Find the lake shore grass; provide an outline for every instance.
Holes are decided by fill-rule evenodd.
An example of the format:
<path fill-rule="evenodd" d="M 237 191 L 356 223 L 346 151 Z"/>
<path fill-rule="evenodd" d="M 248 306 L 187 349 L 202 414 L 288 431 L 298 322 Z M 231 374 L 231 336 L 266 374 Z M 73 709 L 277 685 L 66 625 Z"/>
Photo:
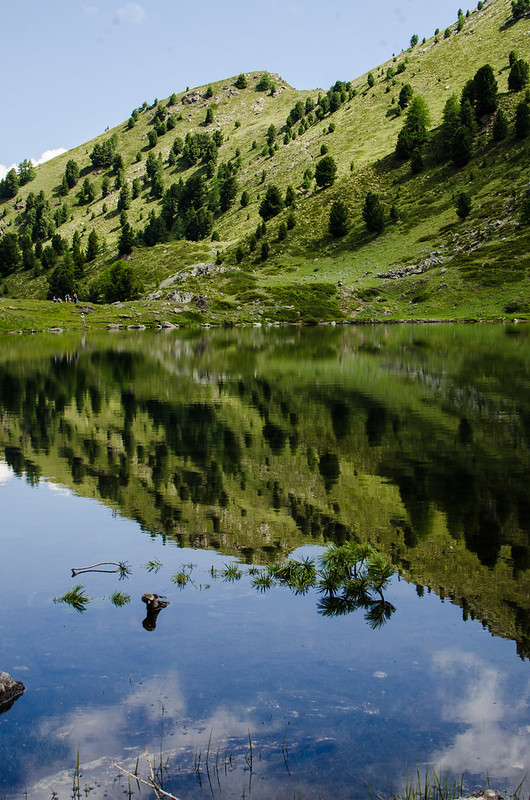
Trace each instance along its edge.
<path fill-rule="evenodd" d="M 501 310 L 488 309 L 483 313 L 468 307 L 458 309 L 458 313 L 448 314 L 446 309 L 433 309 L 436 313 L 401 314 L 387 310 L 374 308 L 362 314 L 350 315 L 337 310 L 338 314 L 333 314 L 333 309 L 313 307 L 303 296 L 291 293 L 289 307 L 278 305 L 276 313 L 268 306 L 255 304 L 237 309 L 215 307 L 199 311 L 189 306 L 176 307 L 174 303 L 163 301 L 132 301 L 110 305 L 87 303 L 55 303 L 43 300 L 27 300 L 0 298 L 0 333 L 21 334 L 49 332 L 129 329 L 133 330 L 142 329 L 261 325 L 363 324 L 380 323 L 390 324 L 409 323 L 496 322 L 526 322 L 530 317 L 527 312 L 506 313 Z"/>

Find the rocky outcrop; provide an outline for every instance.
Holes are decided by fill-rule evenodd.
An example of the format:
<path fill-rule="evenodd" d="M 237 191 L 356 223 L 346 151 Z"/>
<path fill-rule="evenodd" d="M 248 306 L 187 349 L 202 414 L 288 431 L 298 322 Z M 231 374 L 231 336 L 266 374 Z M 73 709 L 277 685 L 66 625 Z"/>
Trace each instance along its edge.
<path fill-rule="evenodd" d="M 0 672 L 0 713 L 3 713 L 8 710 L 18 698 L 22 695 L 25 690 L 25 686 L 20 682 L 16 681 L 6 672 Z"/>
<path fill-rule="evenodd" d="M 436 253 L 432 253 L 429 257 L 418 262 L 418 264 L 392 269 L 385 273 L 377 273 L 376 278 L 395 279 L 406 277 L 413 275 L 421 274 L 434 267 L 442 265 L 444 260 L 442 256 Z"/>

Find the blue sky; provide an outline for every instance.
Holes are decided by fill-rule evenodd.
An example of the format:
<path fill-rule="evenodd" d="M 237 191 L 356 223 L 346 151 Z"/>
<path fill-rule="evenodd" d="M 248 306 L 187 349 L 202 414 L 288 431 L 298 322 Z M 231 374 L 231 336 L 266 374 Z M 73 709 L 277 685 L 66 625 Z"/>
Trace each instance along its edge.
<path fill-rule="evenodd" d="M 409 46 L 411 35 L 429 36 L 457 20 L 458 0 L 366 0 L 359 2 L 340 0 L 270 0 L 258 3 L 247 0 L 187 0 L 104 0 L 20 0 L 3 4 L 0 52 L 2 56 L 2 123 L 0 127 L 0 178 L 6 169 L 28 157 L 37 161 L 78 145 L 125 120 L 136 106 L 180 91 L 249 71 L 266 70 L 279 73 L 285 81 L 300 89 L 327 88 L 338 79 L 351 80 Z"/>

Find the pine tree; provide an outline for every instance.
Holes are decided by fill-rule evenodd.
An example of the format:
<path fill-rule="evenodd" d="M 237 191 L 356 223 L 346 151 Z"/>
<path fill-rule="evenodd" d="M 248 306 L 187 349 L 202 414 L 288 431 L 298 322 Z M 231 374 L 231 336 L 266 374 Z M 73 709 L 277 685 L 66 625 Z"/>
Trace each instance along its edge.
<path fill-rule="evenodd" d="M 522 59 L 517 59 L 512 66 L 508 78 L 508 87 L 510 91 L 519 91 L 527 85 L 529 78 L 529 66 L 528 62 Z"/>
<path fill-rule="evenodd" d="M 36 173 L 35 169 L 31 160 L 25 159 L 18 165 L 18 170 L 19 182 L 21 186 L 22 186 L 31 181 L 34 180 Z"/>
<path fill-rule="evenodd" d="M 59 190 L 59 195 L 63 197 L 67 196 L 69 191 L 69 188 L 66 176 L 63 174 Z"/>
<path fill-rule="evenodd" d="M 15 197 L 18 191 L 19 187 L 19 180 L 18 175 L 15 168 L 11 168 L 7 173 L 2 183 L 4 188 L 3 191 L 4 196 L 11 198 Z"/>
<path fill-rule="evenodd" d="M 15 271 L 22 263 L 22 255 L 19 246 L 18 237 L 16 233 L 6 232 L 0 238 L 0 275 L 5 276 Z"/>
<path fill-rule="evenodd" d="M 76 285 L 73 260 L 71 254 L 67 252 L 48 279 L 48 296 L 50 299 L 55 296 L 59 297 L 63 297 L 67 294 L 71 296 L 76 292 Z"/>
<path fill-rule="evenodd" d="M 295 190 L 291 184 L 289 184 L 286 190 L 285 199 L 285 207 L 294 207 L 296 202 L 296 194 Z"/>
<path fill-rule="evenodd" d="M 460 126 L 461 116 L 460 117 L 461 106 L 454 94 L 446 101 L 443 113 L 443 122 L 441 128 L 441 147 L 442 155 L 447 158 L 451 158 L 453 140 L 456 130 Z"/>
<path fill-rule="evenodd" d="M 328 229 L 332 236 L 336 237 L 336 238 L 344 236 L 348 230 L 348 209 L 345 203 L 341 200 L 337 200 L 332 205 L 329 216 L 328 225 Z"/>
<path fill-rule="evenodd" d="M 522 101 L 516 106 L 515 125 L 515 133 L 518 138 L 526 138 L 530 132 L 530 107 L 526 102 Z"/>
<path fill-rule="evenodd" d="M 487 63 L 477 71 L 473 79 L 474 89 L 475 111 L 477 118 L 480 119 L 483 115 L 493 113 L 497 107 L 497 101 L 498 87 L 492 67 Z"/>
<path fill-rule="evenodd" d="M 272 218 L 281 212 L 283 208 L 283 200 L 279 189 L 275 184 L 270 184 L 267 189 L 265 196 L 260 205 L 259 209 L 259 213 L 263 220 L 266 221 Z"/>
<path fill-rule="evenodd" d="M 453 138 L 451 154 L 453 162 L 457 167 L 461 167 L 468 163 L 471 158 L 473 149 L 473 136 L 467 127 L 461 124 L 457 129 Z"/>
<path fill-rule="evenodd" d="M 286 219 L 286 225 L 288 230 L 292 230 L 296 225 L 296 218 L 293 212 L 291 211 L 288 215 Z"/>
<path fill-rule="evenodd" d="M 85 256 L 85 260 L 89 262 L 95 259 L 99 252 L 99 240 L 95 229 L 92 229 L 90 233 L 88 238 L 88 242 Z"/>
<path fill-rule="evenodd" d="M 398 158 L 408 158 L 416 147 L 421 147 L 428 140 L 428 127 L 430 123 L 430 114 L 426 101 L 420 95 L 416 95 L 411 101 L 404 125 L 398 136 L 395 151 Z"/>
<path fill-rule="evenodd" d="M 464 219 L 468 217 L 471 211 L 472 204 L 470 195 L 465 192 L 460 192 L 457 197 L 456 210 L 457 215 L 462 219 Z"/>
<path fill-rule="evenodd" d="M 504 140 L 507 136 L 508 132 L 508 121 L 506 116 L 502 108 L 497 111 L 492 128 L 492 136 L 494 141 L 500 141 Z"/>
<path fill-rule="evenodd" d="M 424 162 L 422 153 L 420 147 L 416 147 L 411 153 L 410 164 L 412 173 L 416 174 L 424 170 Z"/>
<path fill-rule="evenodd" d="M 118 242 L 118 254 L 121 256 L 130 255 L 132 252 L 135 237 L 134 232 L 130 224 L 127 221 L 123 227 L 122 227 Z"/>
<path fill-rule="evenodd" d="M 384 229 L 384 208 L 377 194 L 369 191 L 366 195 L 362 215 L 366 226 L 369 231 L 380 234 Z"/>
<path fill-rule="evenodd" d="M 85 260 L 85 256 L 81 248 L 81 239 L 78 231 L 75 231 L 72 238 L 72 245 L 71 249 L 75 272 L 77 277 L 81 277 L 83 270 L 82 270 Z"/>
<path fill-rule="evenodd" d="M 74 187 L 77 183 L 79 179 L 80 172 L 79 167 L 76 161 L 71 158 L 66 164 L 64 174 L 70 189 Z"/>
<path fill-rule="evenodd" d="M 315 181 L 320 188 L 326 188 L 332 185 L 336 179 L 337 167 L 335 161 L 331 155 L 325 155 L 317 164 L 315 170 Z"/>
<path fill-rule="evenodd" d="M 413 96 L 413 90 L 411 84 L 406 83 L 402 87 L 400 91 L 398 100 L 398 104 L 401 109 L 405 109 L 409 104 Z"/>

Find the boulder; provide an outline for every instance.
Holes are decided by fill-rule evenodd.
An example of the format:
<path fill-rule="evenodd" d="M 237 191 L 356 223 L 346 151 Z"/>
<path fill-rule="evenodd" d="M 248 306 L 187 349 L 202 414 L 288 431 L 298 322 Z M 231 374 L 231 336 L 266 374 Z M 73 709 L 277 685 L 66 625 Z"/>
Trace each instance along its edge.
<path fill-rule="evenodd" d="M 25 686 L 20 682 L 16 681 L 6 672 L 0 672 L 0 714 L 6 711 L 12 706 L 16 699 L 22 695 L 25 690 Z"/>

